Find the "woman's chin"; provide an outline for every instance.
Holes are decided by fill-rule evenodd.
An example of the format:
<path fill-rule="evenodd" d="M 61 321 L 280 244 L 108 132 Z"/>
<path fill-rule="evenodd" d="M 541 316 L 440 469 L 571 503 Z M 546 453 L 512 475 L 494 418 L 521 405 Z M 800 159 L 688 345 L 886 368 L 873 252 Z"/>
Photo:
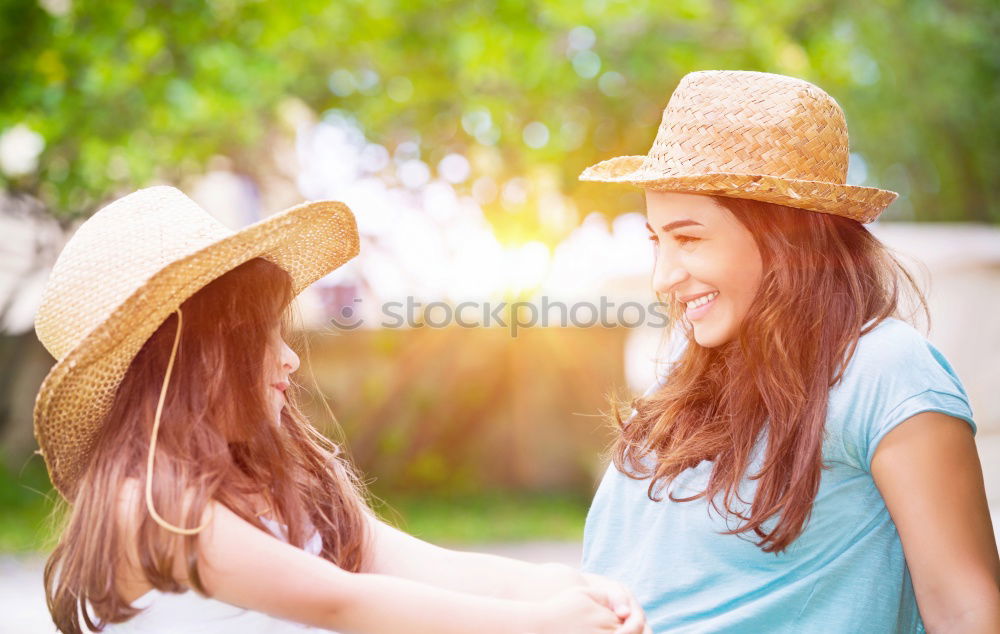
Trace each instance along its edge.
<path fill-rule="evenodd" d="M 712 324 L 699 324 L 693 325 L 693 338 L 698 345 L 705 348 L 713 348 L 721 346 L 733 339 L 733 335 L 729 333 L 729 329 L 719 327 Z"/>

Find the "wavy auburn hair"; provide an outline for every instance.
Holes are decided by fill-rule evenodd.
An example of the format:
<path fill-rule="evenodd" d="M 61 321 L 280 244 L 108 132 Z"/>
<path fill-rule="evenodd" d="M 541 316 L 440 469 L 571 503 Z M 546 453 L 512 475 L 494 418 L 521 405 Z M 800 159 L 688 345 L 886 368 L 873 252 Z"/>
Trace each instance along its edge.
<path fill-rule="evenodd" d="M 720 534 L 738 534 L 753 530 L 759 540 L 754 543 L 765 552 L 782 552 L 803 530 L 820 483 L 823 439 L 829 391 L 841 378 L 859 338 L 888 317 L 898 314 L 903 288 L 911 290 L 927 316 L 926 302 L 912 277 L 881 242 L 856 220 L 746 199 L 712 197 L 750 230 L 764 264 L 760 285 L 734 340 L 718 347 L 706 348 L 695 343 L 689 325 L 673 332 L 688 339 L 685 350 L 671 368 L 664 384 L 655 392 L 632 403 L 636 413 L 625 422 L 617 406 L 613 416 L 619 432 L 611 452 L 616 469 L 635 479 L 650 479 L 648 495 L 651 500 L 662 501 L 662 490 L 675 476 L 707 459 L 715 463 L 706 489 L 695 496 L 669 499 L 681 503 L 707 496 L 713 508 L 722 514 L 715 497 L 722 491 L 725 513 L 744 523 Z M 761 472 L 746 477 L 759 481 L 748 514 L 733 509 L 731 503 L 748 468 L 755 443 L 766 425 L 768 442 Z M 683 324 L 683 307 L 671 301 L 668 309 L 673 324 Z M 762 525 L 775 515 L 780 519 L 768 530 Z"/>
<path fill-rule="evenodd" d="M 359 480 L 336 446 L 311 425 L 296 404 L 297 386 L 290 386 L 277 425 L 269 386 L 278 363 L 273 338 L 276 331 L 285 339 L 291 330 L 290 304 L 294 294 L 289 273 L 263 258 L 253 258 L 209 283 L 182 304 L 183 326 L 157 438 L 152 493 L 155 510 L 174 526 L 197 527 L 208 502 L 217 501 L 265 532 L 253 499 L 269 504 L 268 517 L 287 526 L 289 543 L 302 548 L 314 528 L 322 535 L 322 557 L 348 571 L 359 571 L 364 567 L 366 550 L 365 505 Z M 154 415 L 176 332 L 177 315 L 170 316 L 144 344 L 120 383 L 68 512 L 65 527 L 47 563 L 44 576 L 48 606 L 57 627 L 64 632 L 100 631 L 104 623 L 125 621 L 139 612 L 121 596 L 117 582 L 130 540 L 135 543 L 143 575 L 158 591 L 183 592 L 187 590 L 173 576 L 175 552 L 183 553 L 191 585 L 202 594 L 208 594 L 198 574 L 197 536 L 170 533 L 152 519 L 139 494 L 124 513 L 136 530 L 126 533 L 121 500 L 129 500 L 127 489 L 144 490 Z"/>

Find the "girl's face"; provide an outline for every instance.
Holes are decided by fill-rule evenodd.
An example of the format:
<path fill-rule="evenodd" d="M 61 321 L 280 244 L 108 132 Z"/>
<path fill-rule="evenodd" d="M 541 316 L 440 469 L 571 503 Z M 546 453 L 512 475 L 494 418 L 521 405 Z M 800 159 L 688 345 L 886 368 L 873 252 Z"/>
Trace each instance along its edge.
<path fill-rule="evenodd" d="M 285 398 L 284 391 L 288 388 L 290 380 L 289 375 L 298 369 L 300 362 L 298 355 L 293 351 L 281 337 L 280 329 L 276 326 L 272 332 L 272 349 L 274 353 L 271 358 L 276 360 L 272 372 L 268 387 L 273 408 L 274 416 L 273 420 L 280 424 L 280 414 L 285 404 Z"/>
<path fill-rule="evenodd" d="M 685 317 L 691 324 L 695 341 L 703 347 L 717 347 L 734 339 L 760 284 L 762 273 L 762 260 L 755 241 L 747 228 L 727 209 L 719 205 L 710 196 L 646 190 L 648 228 L 655 250 L 653 287 L 656 292 L 686 306 Z"/>

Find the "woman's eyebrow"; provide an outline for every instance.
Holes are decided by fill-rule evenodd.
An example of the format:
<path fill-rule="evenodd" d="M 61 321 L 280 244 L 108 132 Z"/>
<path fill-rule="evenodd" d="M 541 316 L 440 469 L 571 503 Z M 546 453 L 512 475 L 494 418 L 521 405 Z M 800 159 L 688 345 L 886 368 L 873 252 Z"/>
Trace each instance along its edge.
<path fill-rule="evenodd" d="M 666 224 L 661 227 L 662 231 L 669 232 L 673 230 L 678 228 L 692 225 L 699 226 L 705 226 L 700 223 L 693 220 L 687 219 L 676 221 Z"/>

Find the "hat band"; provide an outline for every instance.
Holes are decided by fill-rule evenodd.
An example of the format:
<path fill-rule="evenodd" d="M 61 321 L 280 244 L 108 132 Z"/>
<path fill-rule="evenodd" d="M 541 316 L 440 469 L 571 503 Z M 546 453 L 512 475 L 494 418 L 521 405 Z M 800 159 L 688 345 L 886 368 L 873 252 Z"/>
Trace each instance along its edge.
<path fill-rule="evenodd" d="M 182 326 L 182 310 L 178 307 L 176 311 L 178 320 L 175 336 L 155 414 L 148 455 L 146 479 L 145 496 L 146 507 L 154 521 L 168 531 L 183 535 L 194 535 L 199 533 L 207 527 L 208 519 L 196 528 L 184 528 L 176 526 L 168 522 L 159 515 L 154 506 L 152 495 L 152 482 L 156 443 L 161 419 L 162 410 L 180 338 Z"/>

